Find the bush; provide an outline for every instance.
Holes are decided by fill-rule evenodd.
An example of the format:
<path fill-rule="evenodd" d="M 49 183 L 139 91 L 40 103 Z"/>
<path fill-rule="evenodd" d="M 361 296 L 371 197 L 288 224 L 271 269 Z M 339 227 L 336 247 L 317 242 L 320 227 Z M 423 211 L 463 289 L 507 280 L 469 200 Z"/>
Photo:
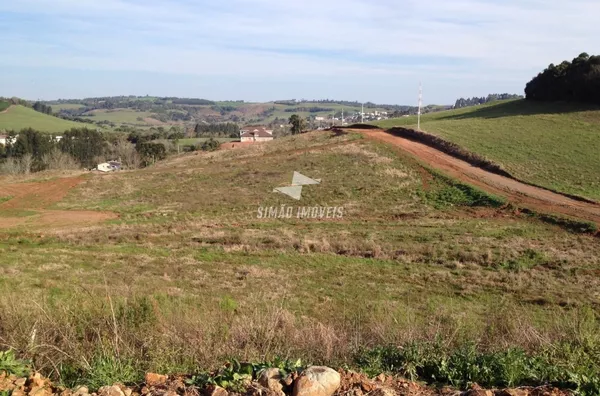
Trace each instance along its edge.
<path fill-rule="evenodd" d="M 207 140 L 201 145 L 201 149 L 204 151 L 213 151 L 217 150 L 220 146 L 220 143 L 214 139 L 212 138 L 211 138 Z"/>
<path fill-rule="evenodd" d="M 0 373 L 5 372 L 10 375 L 14 375 L 18 377 L 23 377 L 28 375 L 30 371 L 28 362 L 23 361 L 16 358 L 14 353 L 12 350 L 4 351 L 5 352 L 0 351 Z"/>
<path fill-rule="evenodd" d="M 43 155 L 42 159 L 42 163 L 45 169 L 54 170 L 74 170 L 80 168 L 80 164 L 70 155 L 67 153 L 65 153 L 56 148 L 48 153 Z"/>

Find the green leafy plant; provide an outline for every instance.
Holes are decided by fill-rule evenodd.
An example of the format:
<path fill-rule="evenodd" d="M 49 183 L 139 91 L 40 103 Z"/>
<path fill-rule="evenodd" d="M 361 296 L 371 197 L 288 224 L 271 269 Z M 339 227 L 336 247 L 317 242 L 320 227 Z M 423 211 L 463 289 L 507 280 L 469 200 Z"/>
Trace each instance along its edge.
<path fill-rule="evenodd" d="M 13 350 L 8 350 L 6 351 L 0 351 L 0 372 L 5 372 L 9 374 L 12 374 L 18 377 L 23 377 L 29 375 L 30 371 L 29 362 L 22 360 L 17 359 Z"/>
<path fill-rule="evenodd" d="M 250 363 L 241 363 L 233 358 L 231 361 L 217 371 L 212 373 L 202 372 L 194 376 L 187 380 L 187 384 L 202 387 L 210 385 L 214 385 L 237 392 L 242 392 L 248 382 L 252 381 L 254 372 L 254 366 Z"/>

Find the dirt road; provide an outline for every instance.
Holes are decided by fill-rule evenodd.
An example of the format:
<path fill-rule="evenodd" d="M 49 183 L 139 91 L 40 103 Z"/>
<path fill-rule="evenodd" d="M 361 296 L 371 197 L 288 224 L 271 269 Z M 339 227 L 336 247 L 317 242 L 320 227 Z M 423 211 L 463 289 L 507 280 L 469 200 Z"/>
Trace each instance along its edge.
<path fill-rule="evenodd" d="M 77 211 L 49 210 L 48 207 L 64 198 L 70 189 L 76 186 L 86 179 L 79 177 L 68 177 L 39 182 L 0 184 L 0 229 L 18 226 L 25 226 L 33 228 L 53 228 L 77 225 L 88 225 L 111 219 L 118 218 L 116 214 L 108 212 L 90 211 Z M 2 198 L 8 199 L 4 203 Z"/>
<path fill-rule="evenodd" d="M 438 169 L 450 176 L 480 188 L 490 193 L 507 198 L 511 202 L 519 206 L 533 210 L 540 213 L 556 213 L 594 222 L 600 226 L 600 205 L 592 203 L 578 201 L 542 188 L 535 187 L 503 176 L 495 174 L 474 166 L 466 162 L 453 157 L 427 145 L 390 134 L 382 130 L 352 130 L 361 133 L 368 138 L 385 142 L 394 145 L 411 154 L 419 160 L 433 168 Z"/>

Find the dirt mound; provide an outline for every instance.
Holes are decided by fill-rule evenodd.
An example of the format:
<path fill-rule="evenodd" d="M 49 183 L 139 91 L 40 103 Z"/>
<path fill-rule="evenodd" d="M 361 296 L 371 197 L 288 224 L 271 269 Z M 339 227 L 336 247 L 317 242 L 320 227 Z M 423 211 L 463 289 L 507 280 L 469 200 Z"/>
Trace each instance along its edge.
<path fill-rule="evenodd" d="M 574 218 L 592 222 L 600 226 L 600 205 L 595 203 L 577 200 L 542 188 L 536 187 L 490 171 L 486 170 L 443 152 L 426 144 L 399 136 L 393 135 L 382 130 L 355 130 L 368 138 L 385 142 L 400 148 L 404 151 L 409 153 L 427 165 L 440 170 L 454 178 L 475 186 L 490 193 L 507 198 L 511 202 L 521 207 L 529 209 L 537 213 L 552 213 L 564 215 Z"/>

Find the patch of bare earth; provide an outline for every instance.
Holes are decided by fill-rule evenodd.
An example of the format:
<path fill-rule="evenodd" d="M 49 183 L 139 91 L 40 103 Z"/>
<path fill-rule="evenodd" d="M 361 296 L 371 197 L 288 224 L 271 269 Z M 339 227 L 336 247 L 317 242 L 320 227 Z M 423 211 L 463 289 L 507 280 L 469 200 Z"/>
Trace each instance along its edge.
<path fill-rule="evenodd" d="M 115 213 L 92 211 L 74 211 L 52 210 L 46 209 L 63 199 L 71 189 L 83 182 L 85 178 L 78 176 L 76 177 L 68 177 L 39 182 L 15 183 L 0 185 L 0 197 L 9 197 L 10 199 L 0 204 L 0 229 L 26 225 L 34 227 L 62 227 L 74 225 L 89 225 L 119 217 Z"/>
<path fill-rule="evenodd" d="M 528 208 L 540 213 L 556 213 L 594 222 L 600 226 L 600 205 L 592 203 L 579 201 L 545 189 L 526 184 L 510 178 L 490 172 L 449 155 L 425 144 L 387 133 L 382 130 L 354 130 L 368 138 L 385 142 L 400 148 L 414 156 L 419 160 L 433 167 L 442 171 L 452 177 L 475 186 L 493 194 L 504 197 L 521 207 Z"/>

